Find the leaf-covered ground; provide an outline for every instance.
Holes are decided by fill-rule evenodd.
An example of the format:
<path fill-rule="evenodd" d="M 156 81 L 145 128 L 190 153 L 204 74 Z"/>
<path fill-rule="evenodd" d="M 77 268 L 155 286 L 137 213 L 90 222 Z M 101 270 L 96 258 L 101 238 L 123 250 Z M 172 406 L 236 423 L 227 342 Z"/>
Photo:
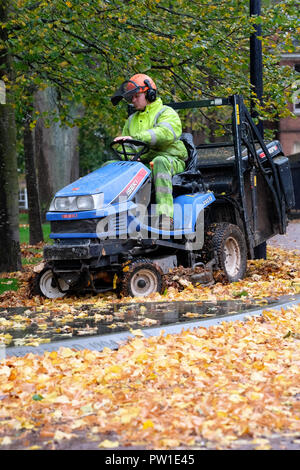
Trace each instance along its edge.
<path fill-rule="evenodd" d="M 0 297 L 0 346 L 37 346 L 42 343 L 67 339 L 73 337 L 100 334 L 109 332 L 126 330 L 160 325 L 159 317 L 153 315 L 145 314 L 146 308 L 142 305 L 134 312 L 128 307 L 121 305 L 127 302 L 132 304 L 133 298 L 118 298 L 114 292 L 95 296 L 89 295 L 78 297 L 72 296 L 61 299 L 51 300 L 37 296 L 33 298 L 30 294 L 30 281 L 32 277 L 35 263 L 40 261 L 37 248 L 23 245 L 22 252 L 29 262 L 25 266 L 23 271 L 8 275 L 4 273 L 0 279 L 0 284 L 8 289 Z M 278 248 L 268 247 L 268 260 L 259 260 L 249 261 L 247 274 L 244 280 L 231 284 L 224 282 L 220 274 L 215 275 L 216 283 L 210 286 L 194 285 L 191 282 L 192 269 L 176 268 L 166 276 L 166 283 L 168 287 L 164 295 L 155 294 L 146 298 L 133 299 L 137 305 L 141 302 L 194 301 L 200 302 L 205 301 L 215 302 L 222 300 L 235 300 L 247 305 L 255 303 L 262 305 L 270 298 L 275 299 L 288 294 L 298 294 L 300 290 L 300 257 L 296 251 L 286 251 Z M 184 315 L 188 318 L 199 318 L 199 314 L 190 312 Z M 23 307 L 18 311 L 12 311 L 11 307 Z M 20 285 L 16 290 L 16 283 Z"/>
<path fill-rule="evenodd" d="M 262 317 L 252 318 L 245 322 L 223 323 L 217 326 L 185 331 L 175 335 L 162 335 L 146 339 L 137 331 L 135 338 L 115 351 L 106 348 L 101 352 L 85 350 L 78 352 L 65 348 L 39 356 L 31 354 L 21 358 L 11 357 L 0 362 L 0 445 L 2 449 L 29 448 L 35 449 L 94 448 L 104 449 L 127 448 L 171 449 L 178 448 L 239 448 L 244 445 L 256 449 L 273 449 L 274 436 L 286 436 L 292 446 L 300 448 L 300 304 L 286 310 L 265 310 Z M 177 269 L 168 275 L 169 288 L 165 296 L 156 295 L 135 301 L 217 300 L 238 299 L 249 302 L 254 299 L 264 302 L 265 298 L 300 293 L 300 267 L 299 252 L 268 247 L 268 260 L 249 261 L 246 279 L 234 284 L 225 284 L 220 277 L 213 286 L 193 286 L 189 281 L 189 273 Z M 111 303 L 123 303 L 132 299 L 119 299 L 113 294 L 50 301 L 39 297 L 29 298 L 29 281 L 34 266 L 29 263 L 22 272 L 1 275 L 5 282 L 9 279 L 18 280 L 20 288 L 4 292 L 0 297 L 0 307 L 24 306 L 37 313 L 42 309 L 65 319 L 63 329 L 81 304 L 102 308 Z M 2 341 L 5 345 L 5 321 L 12 321 L 11 326 L 20 327 L 29 320 L 26 316 L 2 320 Z M 41 318 L 39 327 L 46 328 Z M 32 248 L 26 247 L 28 258 Z"/>
<path fill-rule="evenodd" d="M 167 275 L 167 282 L 168 288 L 165 295 L 154 294 L 146 298 L 136 298 L 135 302 L 156 301 L 221 300 L 240 299 L 246 302 L 255 299 L 264 299 L 268 297 L 276 298 L 284 295 L 300 293 L 300 260 L 299 251 L 287 251 L 277 247 L 268 246 L 267 260 L 254 260 L 248 261 L 248 269 L 244 279 L 235 283 L 225 283 L 220 274 L 215 276 L 216 283 L 211 286 L 193 285 L 190 281 L 191 270 L 185 270 L 181 268 L 177 268 Z M 0 296 L 0 307 L 29 307 L 44 306 L 50 309 L 68 309 L 68 305 L 77 306 L 83 303 L 102 306 L 106 303 L 118 303 L 131 302 L 132 298 L 119 298 L 113 293 L 100 294 L 96 296 L 91 295 L 78 297 L 73 296 L 54 301 L 37 296 L 32 298 L 30 294 L 29 281 L 32 277 L 34 265 L 29 262 L 24 267 L 22 272 L 0 274 L 0 278 L 13 280 L 17 280 L 19 284 L 19 290 L 8 290 Z M 34 259 L 40 260 L 40 256 L 34 247 L 27 245 L 23 245 L 22 252 L 27 261 Z"/>
<path fill-rule="evenodd" d="M 81 446 L 83 442 L 90 443 L 90 448 L 108 449 L 125 448 L 163 449 L 186 448 L 234 448 L 249 442 L 255 449 L 270 449 L 273 435 L 285 433 L 293 444 L 299 448 L 300 434 L 300 305 L 282 311 L 266 310 L 261 317 L 252 318 L 245 322 L 224 322 L 217 326 L 184 331 L 179 334 L 145 338 L 138 331 L 135 337 L 116 351 L 106 348 L 101 352 L 86 350 L 78 352 L 65 348 L 39 356 L 31 354 L 21 358 L 12 357 L 0 363 L 0 444 L 3 449 L 16 448 L 51 449 Z"/>

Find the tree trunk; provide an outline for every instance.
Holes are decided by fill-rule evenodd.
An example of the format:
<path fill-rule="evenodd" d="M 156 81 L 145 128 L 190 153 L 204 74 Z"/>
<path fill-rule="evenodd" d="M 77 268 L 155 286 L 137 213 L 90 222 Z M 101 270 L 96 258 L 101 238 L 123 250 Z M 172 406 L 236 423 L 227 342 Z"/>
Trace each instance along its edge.
<path fill-rule="evenodd" d="M 44 121 L 41 117 L 37 123 L 35 130 L 36 162 L 37 162 L 38 183 L 41 207 L 43 215 L 48 210 L 51 200 L 56 192 L 79 177 L 79 160 L 78 143 L 79 129 L 75 125 L 74 127 L 62 126 L 60 121 L 54 122 L 47 127 Z M 45 90 L 37 92 L 35 96 L 35 108 L 41 113 L 55 113 L 58 117 L 57 95 L 55 89 L 50 87 Z"/>
<path fill-rule="evenodd" d="M 29 242 L 32 246 L 42 241 L 43 241 L 43 233 L 42 229 L 40 209 L 36 170 L 33 132 L 30 126 L 31 119 L 29 115 L 25 118 L 24 139 L 24 148 L 25 164 L 26 182 L 28 198 L 28 207 L 29 229 Z"/>
<path fill-rule="evenodd" d="M 18 179 L 17 166 L 15 117 L 11 95 L 8 89 L 7 98 L 7 104 L 0 104 L 0 188 L 1 192 L 0 201 L 0 272 L 10 272 L 20 270 L 22 266 L 21 259 L 19 237 L 19 218 L 18 195 Z M 12 77 L 11 65 L 9 56 L 6 50 L 2 48 L 0 56 L 0 80 L 5 76 Z M 7 18 L 9 4 L 8 0 L 3 0 L 0 4 L 0 21 L 6 22 Z M 6 33 L 5 29 L 0 28 L 0 43 L 6 41 Z"/>

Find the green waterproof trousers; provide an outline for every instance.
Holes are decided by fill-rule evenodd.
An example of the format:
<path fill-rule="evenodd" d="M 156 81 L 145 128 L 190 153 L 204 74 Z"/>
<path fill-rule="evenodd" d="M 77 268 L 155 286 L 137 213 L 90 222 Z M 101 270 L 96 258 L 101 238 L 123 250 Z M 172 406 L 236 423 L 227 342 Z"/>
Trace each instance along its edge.
<path fill-rule="evenodd" d="M 165 215 L 172 218 L 173 216 L 173 206 L 172 183 L 172 176 L 176 174 L 184 171 L 185 163 L 182 159 L 174 156 L 159 155 L 154 158 L 151 165 L 152 167 L 153 178 L 155 187 L 156 203 L 156 215 Z"/>

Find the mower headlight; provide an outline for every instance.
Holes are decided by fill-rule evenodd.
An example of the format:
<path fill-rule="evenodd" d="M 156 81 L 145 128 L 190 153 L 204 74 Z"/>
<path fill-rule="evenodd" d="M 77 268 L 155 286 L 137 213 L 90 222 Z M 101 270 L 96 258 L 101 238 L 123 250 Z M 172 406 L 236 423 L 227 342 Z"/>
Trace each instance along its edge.
<path fill-rule="evenodd" d="M 70 211 L 74 210 L 74 197 L 58 197 L 56 198 L 55 199 L 55 209 L 58 211 Z"/>
<path fill-rule="evenodd" d="M 99 209 L 103 208 L 104 198 L 104 193 L 98 193 L 93 195 L 76 196 L 62 197 L 57 197 L 52 200 L 49 210 L 53 212 L 58 211 L 58 212 L 85 211 Z"/>
<path fill-rule="evenodd" d="M 92 196 L 78 196 L 76 200 L 78 210 L 93 210 L 94 208 L 94 201 Z"/>

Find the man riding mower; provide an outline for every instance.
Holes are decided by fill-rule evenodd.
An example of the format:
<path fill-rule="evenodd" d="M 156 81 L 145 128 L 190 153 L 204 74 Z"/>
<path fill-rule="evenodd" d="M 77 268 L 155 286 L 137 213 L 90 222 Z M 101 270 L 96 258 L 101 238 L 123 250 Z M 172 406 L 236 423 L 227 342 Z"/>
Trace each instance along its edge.
<path fill-rule="evenodd" d="M 183 142 L 179 139 L 182 133 L 182 124 L 177 112 L 171 107 L 163 105 L 162 101 L 157 95 L 157 88 L 153 80 L 145 74 L 136 74 L 123 83 L 111 99 L 114 106 L 123 98 L 134 106 L 135 112 L 129 116 L 123 129 L 122 136 L 115 138 L 114 142 L 133 139 L 141 141 L 149 145 L 149 151 L 143 154 L 140 159 L 143 163 L 151 165 L 156 197 L 156 212 L 159 217 L 159 228 L 173 229 L 173 211 L 172 178 L 175 174 L 183 172 L 185 168 L 185 162 L 188 157 L 187 150 Z"/>
<path fill-rule="evenodd" d="M 294 195 L 288 158 L 284 156 L 279 141 L 266 144 L 260 135 L 240 95 L 192 102 L 174 103 L 164 107 L 151 78 L 139 73 L 123 83 L 111 100 L 115 106 L 123 97 L 136 108 L 127 120 L 121 136 L 116 138 L 111 147 L 118 160 L 107 164 L 74 182 L 57 192 L 46 216 L 51 225 L 51 237 L 55 243 L 44 247 L 45 266 L 35 278 L 36 292 L 48 298 L 55 298 L 76 293 L 99 293 L 113 290 L 123 296 L 147 296 L 156 292 L 163 293 L 165 289 L 164 275 L 177 266 L 194 268 L 203 266 L 205 282 L 213 281 L 214 270 L 222 271 L 227 281 L 234 282 L 244 277 L 248 259 L 253 259 L 255 248 L 276 234 L 286 232 L 289 210 L 294 206 Z M 191 133 L 181 135 L 181 122 L 175 109 L 200 108 L 218 109 L 223 106 L 230 111 L 229 141 L 223 142 L 204 143 L 195 147 Z M 205 152 L 211 155 L 216 149 L 222 156 L 221 162 L 211 158 L 206 162 L 202 159 Z M 159 225 L 152 222 L 159 217 Z"/>

